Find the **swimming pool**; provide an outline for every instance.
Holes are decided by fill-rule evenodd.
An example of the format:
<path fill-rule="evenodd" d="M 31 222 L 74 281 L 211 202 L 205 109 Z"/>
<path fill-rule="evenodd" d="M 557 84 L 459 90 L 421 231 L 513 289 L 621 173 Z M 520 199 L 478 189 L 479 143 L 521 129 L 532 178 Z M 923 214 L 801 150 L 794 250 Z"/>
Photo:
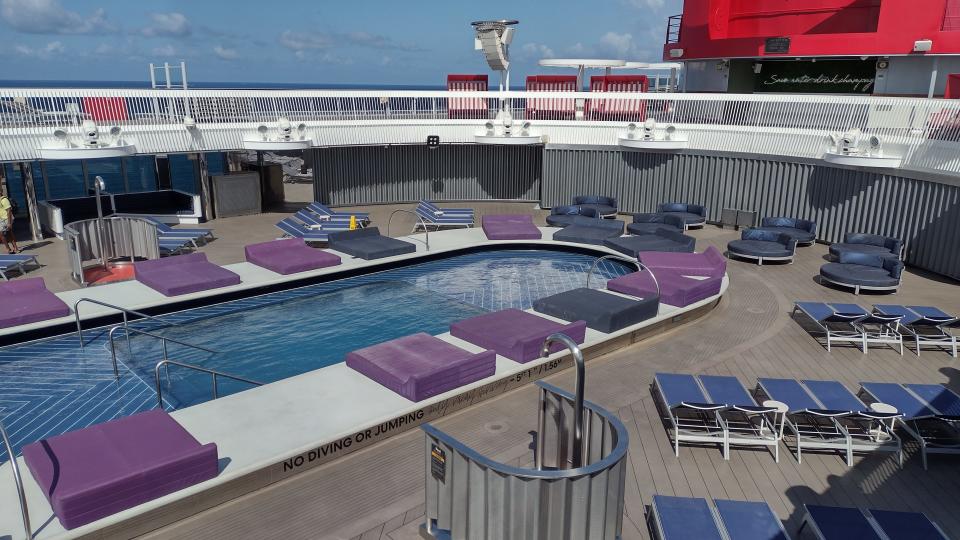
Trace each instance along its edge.
<path fill-rule="evenodd" d="M 167 314 L 161 319 L 181 325 L 160 328 L 153 322 L 136 323 L 138 327 L 219 351 L 214 355 L 170 344 L 169 358 L 223 371 L 267 383 L 340 362 L 348 351 L 419 331 L 436 334 L 446 332 L 451 322 L 489 311 L 510 308 L 528 309 L 536 299 L 581 286 L 597 256 L 558 250 L 499 249 L 452 256 L 394 269 Z M 159 342 L 145 337 L 133 337 L 130 351 L 120 344 L 121 378 L 114 381 L 105 332 L 101 332 L 82 350 L 73 334 L 0 349 L 0 410 L 16 447 L 49 436 L 156 407 L 154 367 L 161 358 Z M 192 405 L 211 399 L 210 377 L 171 366 L 168 379 L 161 379 L 167 409 Z M 631 266 L 607 259 L 598 267 L 597 274 L 609 279 L 634 270 Z M 221 381 L 221 396 L 250 387 L 246 384 Z M 593 286 L 600 286 L 605 280 L 596 278 Z"/>

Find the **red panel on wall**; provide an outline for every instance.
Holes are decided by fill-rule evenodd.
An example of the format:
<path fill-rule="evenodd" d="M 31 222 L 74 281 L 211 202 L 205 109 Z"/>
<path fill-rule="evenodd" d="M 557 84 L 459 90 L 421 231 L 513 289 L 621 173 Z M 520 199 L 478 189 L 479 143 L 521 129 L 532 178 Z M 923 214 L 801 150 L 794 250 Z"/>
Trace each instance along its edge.
<path fill-rule="evenodd" d="M 944 97 L 948 99 L 960 99 L 960 74 L 949 74 L 947 81 Z"/>
<path fill-rule="evenodd" d="M 83 111 L 89 115 L 94 120 L 106 121 L 125 120 L 128 118 L 128 114 L 125 99 L 120 98 L 83 97 Z"/>
<path fill-rule="evenodd" d="M 945 11 L 941 28 L 944 31 L 960 31 L 960 0 L 947 0 Z"/>
<path fill-rule="evenodd" d="M 880 11 L 880 0 L 810 0 L 803 2 L 788 0 L 731 0 L 727 38 L 781 36 L 803 34 L 830 34 L 872 32 L 876 32 Z"/>

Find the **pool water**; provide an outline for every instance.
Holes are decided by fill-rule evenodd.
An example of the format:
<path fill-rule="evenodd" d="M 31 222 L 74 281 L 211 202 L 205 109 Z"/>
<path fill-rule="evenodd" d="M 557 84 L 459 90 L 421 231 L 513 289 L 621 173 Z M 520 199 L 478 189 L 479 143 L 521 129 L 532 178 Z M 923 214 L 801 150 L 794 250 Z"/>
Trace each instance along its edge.
<path fill-rule="evenodd" d="M 340 362 L 349 351 L 417 332 L 445 333 L 452 322 L 490 311 L 510 308 L 529 309 L 537 299 L 582 286 L 596 256 L 563 251 L 502 249 L 460 255 L 389 270 L 164 315 L 160 318 L 178 326 L 159 326 L 153 321 L 136 322 L 134 326 L 218 351 L 214 355 L 170 343 L 168 358 L 268 383 Z M 119 340 L 120 380 L 114 379 L 105 329 L 86 331 L 87 347 L 80 349 L 75 333 L 0 349 L 0 414 L 16 448 L 39 439 L 157 407 L 154 368 L 162 356 L 159 341 L 144 337 L 132 337 L 129 350 Z M 173 366 L 161 377 L 164 405 L 169 411 L 212 399 L 210 376 Z M 605 259 L 598 267 L 592 285 L 601 288 L 606 280 L 633 271 L 630 265 Z M 220 379 L 220 396 L 247 389 L 251 385 Z M 1 449 L 0 461 L 7 458 Z"/>

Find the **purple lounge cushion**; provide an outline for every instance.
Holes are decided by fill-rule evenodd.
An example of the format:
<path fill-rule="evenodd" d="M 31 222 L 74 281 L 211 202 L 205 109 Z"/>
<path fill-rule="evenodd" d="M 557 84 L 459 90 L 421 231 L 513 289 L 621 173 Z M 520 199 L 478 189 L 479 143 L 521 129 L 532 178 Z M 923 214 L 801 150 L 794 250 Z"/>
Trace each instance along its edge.
<path fill-rule="evenodd" d="M 245 252 L 246 260 L 256 265 L 284 275 L 338 265 L 342 262 L 340 257 L 334 254 L 307 246 L 304 240 L 299 238 L 290 238 L 254 244 L 245 246 Z"/>
<path fill-rule="evenodd" d="M 134 266 L 136 279 L 146 285 L 167 296 L 175 296 L 238 284 L 242 281 L 237 274 L 207 261 L 206 254 L 198 252 L 185 255 L 172 256 L 159 259 L 136 262 Z"/>
<path fill-rule="evenodd" d="M 526 363 L 540 356 L 542 345 L 546 337 L 554 333 L 560 332 L 565 334 L 577 343 L 582 343 L 584 339 L 586 324 L 583 320 L 567 324 L 558 323 L 530 313 L 516 309 L 507 309 L 470 318 L 453 323 L 450 328 L 451 335 L 481 347 L 494 350 L 498 354 L 520 363 Z M 550 352 L 555 352 L 563 348 L 562 344 L 554 344 Z"/>
<path fill-rule="evenodd" d="M 716 247 L 711 246 L 701 253 L 655 252 L 640 252 L 638 258 L 642 263 L 655 271 L 658 269 L 671 270 L 683 275 L 696 276 L 722 277 L 726 269 L 726 260 Z"/>
<path fill-rule="evenodd" d="M 497 240 L 540 239 L 542 236 L 541 231 L 533 224 L 532 216 L 526 215 L 488 215 L 482 217 L 482 229 L 489 240 Z"/>
<path fill-rule="evenodd" d="M 496 353 L 490 349 L 479 353 L 472 353 L 425 333 L 418 333 L 353 351 L 346 356 L 346 365 L 404 397 L 416 402 L 492 375 L 495 371 Z"/>
<path fill-rule="evenodd" d="M 69 306 L 46 288 L 43 278 L 26 278 L 0 283 L 0 328 L 4 328 L 67 316 L 71 313 Z"/>
<path fill-rule="evenodd" d="M 683 307 L 715 295 L 719 294 L 723 276 L 713 276 L 702 279 L 696 279 L 684 276 L 678 273 L 661 269 L 660 271 L 653 270 L 660 288 L 660 302 L 679 307 Z M 648 272 L 635 272 L 608 281 L 606 286 L 609 290 L 632 296 L 645 298 L 655 296 L 657 288 Z"/>
<path fill-rule="evenodd" d="M 77 430 L 26 445 L 22 451 L 24 460 L 64 527 L 72 529 L 214 477 L 218 474 L 217 446 L 212 443 L 202 445 L 164 411 L 152 410 L 146 412 Z"/>

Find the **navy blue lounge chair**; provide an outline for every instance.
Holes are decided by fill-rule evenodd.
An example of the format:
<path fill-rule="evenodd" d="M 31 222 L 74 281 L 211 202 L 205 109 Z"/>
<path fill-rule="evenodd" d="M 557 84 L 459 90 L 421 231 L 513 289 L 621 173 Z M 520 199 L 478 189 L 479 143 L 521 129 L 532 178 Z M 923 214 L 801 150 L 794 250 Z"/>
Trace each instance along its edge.
<path fill-rule="evenodd" d="M 594 195 L 580 195 L 573 198 L 573 204 L 578 206 L 595 210 L 600 217 L 607 218 L 616 217 L 618 210 L 618 202 L 616 198 L 606 196 Z"/>
<path fill-rule="evenodd" d="M 301 238 L 308 242 L 328 242 L 329 232 L 321 228 L 310 228 L 290 218 L 285 218 L 275 225 L 284 233 L 284 236 L 296 238 Z"/>
<path fill-rule="evenodd" d="M 758 405 L 753 397 L 735 376 L 705 375 L 698 375 L 698 379 L 710 402 L 726 404 L 727 408 L 719 412 L 721 423 L 727 433 L 724 456 L 729 459 L 729 445 L 746 446 L 764 446 L 772 448 L 776 462 L 779 462 L 779 443 L 783 436 L 784 416 L 776 407 L 766 407 Z"/>
<path fill-rule="evenodd" d="M 920 444 L 923 467 L 927 468 L 928 454 L 960 454 L 960 429 L 957 425 L 957 417 L 942 413 L 931 404 L 917 395 L 915 391 L 899 383 L 861 382 L 861 393 L 869 397 L 872 401 L 886 404 L 896 409 L 900 415 L 897 419 L 906 432 Z M 944 401 L 944 406 L 952 405 L 952 399 L 948 396 Z M 917 390 L 924 391 L 919 384 Z"/>
<path fill-rule="evenodd" d="M 900 316 L 894 314 L 872 313 L 857 304 L 846 303 L 796 302 L 792 313 L 801 312 L 806 316 L 824 333 L 826 340 L 826 347 L 829 352 L 833 342 L 851 342 L 857 344 L 866 355 L 870 343 L 897 346 L 901 355 L 903 354 L 903 338 L 899 331 Z"/>
<path fill-rule="evenodd" d="M 870 509 L 869 512 L 872 518 L 889 540 L 949 540 L 945 534 L 935 522 L 931 521 L 924 513 L 881 510 Z"/>
<path fill-rule="evenodd" d="M 725 540 L 716 518 L 707 501 L 701 498 L 676 497 L 659 495 L 655 495 L 652 502 L 650 519 L 652 528 L 659 540 Z"/>
<path fill-rule="evenodd" d="M 322 221 L 350 221 L 351 216 L 355 218 L 357 222 L 368 223 L 370 220 L 369 213 L 363 212 L 336 212 L 319 202 L 313 202 L 306 206 L 306 210 L 319 216 Z"/>
<path fill-rule="evenodd" d="M 178 238 L 176 237 L 162 237 L 158 236 L 158 245 L 159 251 L 162 256 L 177 255 L 196 248 L 197 247 L 194 239 L 189 237 Z"/>
<path fill-rule="evenodd" d="M 0 255 L 0 276 L 5 282 L 9 279 L 7 274 L 13 270 L 17 270 L 21 275 L 25 273 L 25 267 L 28 265 L 34 265 L 39 269 L 40 265 L 35 255 L 11 254 Z"/>
<path fill-rule="evenodd" d="M 325 220 L 320 218 L 315 214 L 301 210 L 293 214 L 293 218 L 304 224 L 307 228 L 316 229 L 322 229 L 327 232 L 336 231 L 350 230 L 350 225 L 349 220 Z M 362 225 L 358 222 L 358 227 Z"/>
<path fill-rule="evenodd" d="M 684 230 L 694 227 L 703 227 L 706 223 L 706 210 L 704 206 L 700 205 L 684 203 L 662 203 L 658 205 L 657 212 L 678 217 L 682 219 L 684 224 Z"/>
<path fill-rule="evenodd" d="M 727 457 L 727 433 L 718 413 L 728 406 L 723 403 L 712 403 L 706 395 L 694 375 L 681 374 L 656 373 L 654 381 L 654 385 L 672 427 L 675 456 L 679 457 L 679 445 L 681 441 L 700 443 L 718 443 Z"/>
<path fill-rule="evenodd" d="M 203 240 L 206 242 L 214 239 L 213 232 L 211 229 L 196 228 L 197 229 L 183 228 L 174 228 L 151 216 L 140 215 L 138 217 L 152 223 L 156 226 L 158 237 L 179 238 L 191 238 L 195 240 Z"/>
<path fill-rule="evenodd" d="M 887 304 L 874 305 L 875 310 L 880 313 L 901 316 L 900 328 L 915 339 L 916 355 L 920 356 L 921 347 L 927 345 L 939 348 L 946 348 L 956 358 L 958 354 L 958 336 L 952 333 L 953 329 L 960 328 L 960 319 L 944 312 L 938 308 L 930 306 L 907 306 Z"/>
<path fill-rule="evenodd" d="M 726 532 L 726 537 L 730 540 L 790 540 L 782 523 L 766 502 L 750 501 L 742 501 L 715 499 L 714 504 L 722 526 Z"/>
<path fill-rule="evenodd" d="M 429 201 L 425 200 L 421 200 L 416 209 L 416 214 L 423 219 L 423 224 L 418 220 L 414 227 L 414 231 L 423 226 L 428 227 L 433 226 L 436 230 L 445 227 L 472 227 L 474 224 L 474 213 L 473 209 L 467 208 L 441 208 Z"/>
<path fill-rule="evenodd" d="M 805 505 L 805 516 L 800 531 L 809 526 L 814 535 L 821 540 L 947 540 L 946 536 L 937 524 L 933 522 L 923 513 L 854 508 L 813 505 Z"/>

